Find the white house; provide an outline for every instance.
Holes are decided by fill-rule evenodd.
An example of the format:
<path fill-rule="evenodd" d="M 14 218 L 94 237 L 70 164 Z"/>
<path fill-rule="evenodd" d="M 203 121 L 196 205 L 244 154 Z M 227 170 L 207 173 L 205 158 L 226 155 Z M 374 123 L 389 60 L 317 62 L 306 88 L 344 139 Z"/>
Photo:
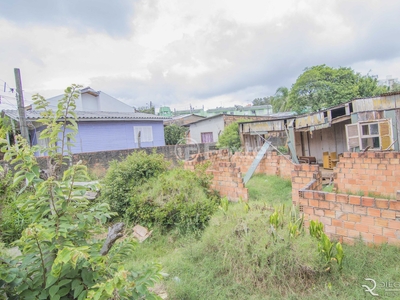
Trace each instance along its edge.
<path fill-rule="evenodd" d="M 109 95 L 101 91 L 96 91 L 89 87 L 87 87 L 80 90 L 80 95 L 76 102 L 77 107 L 76 108 L 77 111 L 98 111 L 121 112 L 134 112 L 134 108 Z M 57 107 L 58 101 L 62 99 L 65 95 L 60 95 L 50 98 L 46 100 L 50 102 L 50 106 Z"/>

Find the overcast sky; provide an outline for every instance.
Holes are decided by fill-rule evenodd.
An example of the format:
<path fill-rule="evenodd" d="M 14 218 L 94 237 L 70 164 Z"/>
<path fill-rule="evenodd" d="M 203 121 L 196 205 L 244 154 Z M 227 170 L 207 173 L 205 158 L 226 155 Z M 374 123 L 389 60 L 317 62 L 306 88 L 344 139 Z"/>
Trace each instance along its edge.
<path fill-rule="evenodd" d="M 333 67 L 350 67 L 362 74 L 378 75 L 380 80 L 389 75 L 400 79 L 400 0 L 246 0 L 204 0 L 200 1 L 186 0 L 59 0 L 55 1 L 43 0 L 0 0 L 0 88 L 6 80 L 9 87 L 15 87 L 14 68 L 20 68 L 24 90 L 28 94 L 39 93 L 46 97 L 62 94 L 64 88 L 73 83 L 81 84 L 106 93 L 132 106 L 142 106 L 151 101 L 158 107 L 165 105 L 178 109 L 188 109 L 190 104 L 199 109 L 203 104 L 206 109 L 221 106 L 245 105 L 255 98 L 273 95 L 279 86 L 290 87 L 306 67 L 323 64 Z"/>

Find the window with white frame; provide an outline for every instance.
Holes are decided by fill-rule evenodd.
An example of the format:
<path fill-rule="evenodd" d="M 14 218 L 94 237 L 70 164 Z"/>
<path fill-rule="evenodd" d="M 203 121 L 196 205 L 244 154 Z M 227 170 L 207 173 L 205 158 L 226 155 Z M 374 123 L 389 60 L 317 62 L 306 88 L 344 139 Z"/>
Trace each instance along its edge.
<path fill-rule="evenodd" d="M 393 150 L 393 142 L 391 120 L 388 120 L 383 120 L 365 121 L 346 125 L 346 133 L 348 150 L 350 151 L 357 148 L 361 151 L 366 149 L 375 150 Z"/>
<path fill-rule="evenodd" d="M 153 142 L 153 137 L 152 126 L 134 126 L 134 137 L 135 143 L 138 143 L 139 141 L 139 133 L 140 135 L 140 141 L 141 143 L 148 142 Z"/>

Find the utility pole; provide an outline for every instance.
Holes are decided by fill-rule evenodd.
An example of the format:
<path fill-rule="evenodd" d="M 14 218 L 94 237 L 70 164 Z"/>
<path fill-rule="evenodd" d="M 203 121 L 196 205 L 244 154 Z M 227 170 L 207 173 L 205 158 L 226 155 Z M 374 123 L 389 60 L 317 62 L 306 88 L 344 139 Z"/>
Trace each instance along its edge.
<path fill-rule="evenodd" d="M 22 137 L 26 139 L 29 145 L 30 142 L 29 139 L 29 134 L 27 125 L 26 121 L 24 103 L 22 88 L 22 84 L 20 71 L 18 68 L 14 68 L 15 79 L 16 83 L 17 99 L 18 111 L 19 117 L 20 129 Z"/>

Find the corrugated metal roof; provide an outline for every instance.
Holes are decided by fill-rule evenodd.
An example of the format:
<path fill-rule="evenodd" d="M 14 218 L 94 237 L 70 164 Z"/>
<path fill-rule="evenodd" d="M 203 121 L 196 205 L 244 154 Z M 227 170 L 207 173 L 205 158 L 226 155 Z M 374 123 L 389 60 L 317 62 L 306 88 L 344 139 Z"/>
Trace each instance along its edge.
<path fill-rule="evenodd" d="M 150 114 L 143 113 L 125 112 L 127 113 L 119 112 L 97 111 L 75 111 L 79 121 L 105 121 L 128 120 L 135 120 L 158 121 L 163 121 L 167 117 L 158 116 Z M 37 120 L 41 118 L 40 111 L 26 111 L 26 116 L 27 120 L 33 121 Z M 18 110 L 4 110 L 5 114 L 11 118 L 15 120 L 19 120 Z"/>
<path fill-rule="evenodd" d="M 400 92 L 394 92 L 389 94 L 389 93 L 374 97 L 369 98 L 365 98 L 353 100 L 353 112 L 357 113 L 358 112 L 369 111 L 380 110 L 384 110 L 400 108 Z"/>
<path fill-rule="evenodd" d="M 213 109 L 208 109 L 207 112 L 214 112 L 233 111 L 242 111 L 257 110 L 268 109 L 272 109 L 272 105 L 261 105 L 257 106 L 244 106 L 226 107 L 221 107 Z"/>

